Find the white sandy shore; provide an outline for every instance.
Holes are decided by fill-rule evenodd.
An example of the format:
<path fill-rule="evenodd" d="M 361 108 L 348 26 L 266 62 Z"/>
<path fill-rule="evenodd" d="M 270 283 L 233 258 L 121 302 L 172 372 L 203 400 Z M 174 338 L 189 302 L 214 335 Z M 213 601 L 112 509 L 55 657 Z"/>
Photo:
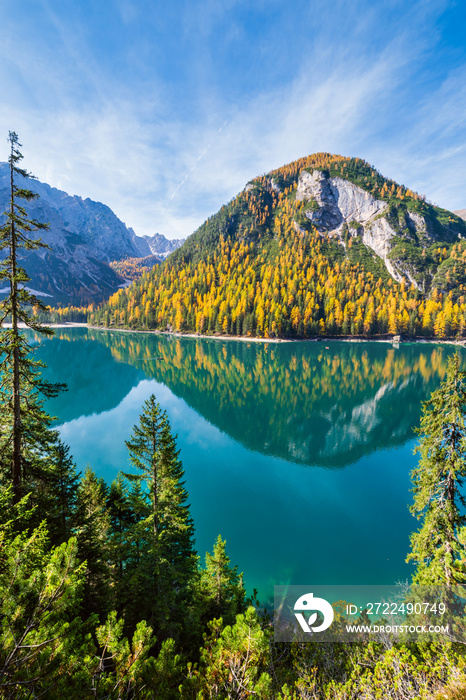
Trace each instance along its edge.
<path fill-rule="evenodd" d="M 223 335 L 208 335 L 193 333 L 185 333 L 154 330 L 138 330 L 110 327 L 111 328 L 87 325 L 89 329 L 105 331 L 131 333 L 139 333 L 153 335 L 171 336 L 185 338 L 223 340 L 227 340 L 247 342 L 270 343 L 321 342 L 343 341 L 356 343 L 371 342 L 395 344 L 412 342 L 430 344 L 448 344 L 462 346 L 466 346 L 466 340 L 445 340 L 422 338 L 417 338 L 398 341 L 391 338 L 360 338 L 336 337 L 338 336 L 301 339 L 297 338 L 265 338 Z M 73 325 L 69 323 L 69 328 Z M 75 324 L 78 325 L 85 325 L 87 324 Z"/>
<path fill-rule="evenodd" d="M 156 330 L 138 330 L 121 328 L 92 326 L 86 323 L 72 322 L 65 322 L 57 324 L 49 323 L 44 325 L 53 329 L 68 328 L 86 328 L 93 330 L 112 332 L 137 333 L 151 335 L 171 336 L 175 337 L 200 339 L 225 340 L 259 343 L 329 342 L 336 341 L 340 341 L 357 343 L 362 342 L 372 342 L 393 344 L 414 342 L 428 344 L 446 344 L 462 346 L 466 346 L 466 340 L 439 339 L 417 338 L 398 341 L 391 338 L 344 338 L 335 336 L 303 339 L 287 338 L 265 338 L 223 335 L 208 335 L 193 333 L 188 333 L 172 332 Z M 2 328 L 11 328 L 11 323 L 4 323 Z M 27 327 L 24 323 L 20 323 L 18 327 L 23 328 Z"/>

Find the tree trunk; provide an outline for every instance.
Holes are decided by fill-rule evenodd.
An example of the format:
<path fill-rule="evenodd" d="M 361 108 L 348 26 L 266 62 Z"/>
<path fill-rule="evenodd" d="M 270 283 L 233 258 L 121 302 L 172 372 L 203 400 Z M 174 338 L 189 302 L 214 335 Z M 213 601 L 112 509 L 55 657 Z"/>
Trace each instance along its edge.
<path fill-rule="evenodd" d="M 13 424 L 12 467 L 13 498 L 14 504 L 20 501 L 22 493 L 21 437 L 22 429 L 21 420 L 20 387 L 19 337 L 17 312 L 18 306 L 18 301 L 16 253 L 16 235 L 15 226 L 13 162 L 10 165 L 10 203 L 11 225 L 11 240 L 10 244 L 11 256 L 11 266 L 12 272 L 10 282 L 12 313 L 13 361 L 13 376 L 12 399 Z"/>

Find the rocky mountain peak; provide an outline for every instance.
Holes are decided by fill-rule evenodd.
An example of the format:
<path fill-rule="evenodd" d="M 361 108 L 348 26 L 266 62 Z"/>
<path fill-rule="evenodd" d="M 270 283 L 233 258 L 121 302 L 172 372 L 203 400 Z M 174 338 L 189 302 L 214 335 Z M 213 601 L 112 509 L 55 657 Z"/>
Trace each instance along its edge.
<path fill-rule="evenodd" d="M 157 233 L 151 236 L 147 235 L 143 237 L 144 241 L 149 247 L 152 255 L 155 255 L 161 259 L 164 259 L 184 243 L 185 239 L 167 239 L 163 234 Z"/>
<path fill-rule="evenodd" d="M 318 170 L 310 172 L 306 170 L 301 173 L 298 182 L 296 200 L 306 200 L 317 205 L 308 210 L 306 215 L 317 229 L 336 231 L 342 227 L 344 223 L 355 221 L 363 226 L 387 208 L 387 203 L 378 200 L 369 193 L 347 180 L 337 177 L 331 178 L 325 172 Z"/>

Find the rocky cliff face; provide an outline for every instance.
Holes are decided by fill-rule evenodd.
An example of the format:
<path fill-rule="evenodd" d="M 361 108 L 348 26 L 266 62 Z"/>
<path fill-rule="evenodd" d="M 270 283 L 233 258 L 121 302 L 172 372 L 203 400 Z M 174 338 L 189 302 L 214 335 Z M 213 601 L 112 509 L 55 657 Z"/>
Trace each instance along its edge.
<path fill-rule="evenodd" d="M 110 208 L 101 203 L 68 194 L 39 181 L 29 179 L 24 182 L 24 186 L 39 194 L 39 198 L 27 204 L 27 212 L 30 217 L 49 224 L 50 229 L 42 233 L 42 240 L 49 245 L 51 250 L 32 251 L 25 256 L 24 265 L 31 279 L 31 286 L 38 292 L 65 303 L 75 303 L 105 298 L 125 281 L 108 266 L 109 261 L 152 254 L 145 239 L 140 238 L 117 217 Z M 9 191 L 9 165 L 0 163 L 0 213 L 8 207 Z"/>
<path fill-rule="evenodd" d="M 368 222 L 387 207 L 387 203 L 376 200 L 370 193 L 364 191 L 349 181 L 341 178 L 330 178 L 323 172 L 315 169 L 313 172 L 303 171 L 299 177 L 296 200 L 314 200 L 320 208 L 307 212 L 307 215 L 317 228 L 322 228 L 328 230 L 338 230 L 345 222 L 353 220 L 363 224 Z"/>
<path fill-rule="evenodd" d="M 400 240 L 400 235 L 416 241 L 417 244 L 427 244 L 436 239 L 425 218 L 416 212 L 404 211 L 400 220 L 399 212 L 395 217 L 387 203 L 376 198 L 350 181 L 339 177 L 329 177 L 325 172 L 315 170 L 311 172 L 304 171 L 299 175 L 296 197 L 297 201 L 303 201 L 307 204 L 305 215 L 318 230 L 338 239 L 345 248 L 350 237 L 357 237 L 383 261 L 388 271 L 396 281 L 406 278 L 418 288 L 422 286 L 413 268 L 403 259 L 398 259 L 393 253 L 394 244 Z"/>

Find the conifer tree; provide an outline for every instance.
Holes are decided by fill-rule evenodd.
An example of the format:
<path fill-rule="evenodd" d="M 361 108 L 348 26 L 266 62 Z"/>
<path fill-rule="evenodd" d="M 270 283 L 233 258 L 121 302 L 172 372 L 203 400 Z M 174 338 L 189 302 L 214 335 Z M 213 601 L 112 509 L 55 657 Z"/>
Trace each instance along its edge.
<path fill-rule="evenodd" d="M 150 508 L 148 495 L 140 478 L 130 479 L 129 484 L 122 474 L 112 484 L 107 502 L 111 525 L 109 545 L 110 549 L 113 606 L 119 611 L 124 611 L 126 629 L 132 633 L 138 622 L 148 614 L 149 608 L 146 602 L 153 596 L 152 585 L 153 579 L 152 552 L 153 536 L 151 530 Z M 143 616 L 141 605 L 145 612 Z"/>
<path fill-rule="evenodd" d="M 423 521 L 422 528 L 411 536 L 411 551 L 407 560 L 414 560 L 418 566 L 413 582 L 420 584 L 444 584 L 449 588 L 458 583 L 466 583 L 466 577 L 462 569 L 462 541 L 466 519 L 464 512 L 465 500 L 461 492 L 461 488 L 466 475 L 466 373 L 459 370 L 460 361 L 458 353 L 449 359 L 445 378 L 441 385 L 424 404 L 420 427 L 417 431 L 421 438 L 414 451 L 420 453 L 419 466 L 412 472 L 414 499 L 410 511 Z"/>
<path fill-rule="evenodd" d="M 129 528 L 134 524 L 134 513 L 132 509 L 128 493 L 128 487 L 123 475 L 119 474 L 115 480 L 111 484 L 107 500 L 107 506 L 110 524 L 110 555 L 113 569 L 112 574 L 113 583 L 112 587 L 116 600 L 115 605 L 121 604 L 121 593 L 119 589 L 123 576 L 124 571 L 128 564 L 129 553 L 127 543 L 127 536 Z"/>
<path fill-rule="evenodd" d="M 262 629 L 257 613 L 253 607 L 248 607 L 244 614 L 238 615 L 234 624 L 222 628 L 221 621 L 215 620 L 209 625 L 210 629 L 200 653 L 199 671 L 186 679 L 182 686 L 183 697 L 210 698 L 260 698 L 264 700 L 275 697 L 286 698 L 317 698 L 315 694 L 298 695 L 292 694 L 276 695 L 273 691 L 270 671 L 270 631 Z"/>
<path fill-rule="evenodd" d="M 189 588 L 197 569 L 197 559 L 194 549 L 194 528 L 187 503 L 187 495 L 183 480 L 184 472 L 166 414 L 157 403 L 154 394 L 144 404 L 138 424 L 134 426 L 132 437 L 127 443 L 131 462 L 142 474 L 131 478 L 140 480 L 145 484 L 150 514 L 138 525 L 145 527 L 147 552 L 139 565 L 144 569 L 144 585 L 146 593 L 138 602 L 140 615 L 149 622 L 158 638 L 165 636 L 178 637 L 186 619 L 186 610 L 184 606 Z"/>
<path fill-rule="evenodd" d="M 87 468 L 78 487 L 77 496 L 76 521 L 78 552 L 78 557 L 81 562 L 86 562 L 86 570 L 84 587 L 83 610 L 86 619 L 92 612 L 101 616 L 109 610 L 110 596 L 109 591 L 110 585 L 109 552 L 108 539 L 110 519 L 106 504 L 107 496 L 107 488 L 102 478 L 98 478 L 89 466 Z"/>
<path fill-rule="evenodd" d="M 213 554 L 206 553 L 206 566 L 201 575 L 200 585 L 205 611 L 203 617 L 207 620 L 221 617 L 225 625 L 234 624 L 237 614 L 245 612 L 246 608 L 245 591 L 242 579 L 242 574 L 238 574 L 237 566 L 231 567 L 229 558 L 226 552 L 226 542 L 219 535 L 214 545 Z"/>
<path fill-rule="evenodd" d="M 25 479 L 29 476 L 37 479 L 37 469 L 52 443 L 56 441 L 57 434 L 50 430 L 51 419 L 43 409 L 43 398 L 55 396 L 64 386 L 50 383 L 41 378 L 40 370 L 43 365 L 30 357 L 30 345 L 26 336 L 20 333 L 20 323 L 43 335 L 51 335 L 52 331 L 36 321 L 29 311 L 33 307 L 45 310 L 43 303 L 25 287 L 30 278 L 19 262 L 23 252 L 47 247 L 41 240 L 33 237 L 34 233 L 48 228 L 47 224 L 29 218 L 22 202 L 28 202 L 36 198 L 37 194 L 17 184 L 18 180 L 33 177 L 18 165 L 22 158 L 18 137 L 15 132 L 10 132 L 8 140 L 10 144 L 10 154 L 8 160 L 10 168 L 9 209 L 3 214 L 7 221 L 0 229 L 0 251 L 6 251 L 6 256 L 0 265 L 0 280 L 8 283 L 9 293 L 0 305 L 0 326 L 7 318 L 11 318 L 11 328 L 2 331 L 0 339 L 0 395 L 2 428 L 0 442 L 0 461 L 4 479 L 8 471 L 13 487 L 13 500 L 18 503 L 23 494 Z"/>
<path fill-rule="evenodd" d="M 52 545 L 58 545 L 68 540 L 74 532 L 76 515 L 76 509 L 79 480 L 73 459 L 70 455 L 70 448 L 57 438 L 49 450 L 50 460 L 45 464 L 43 477 L 47 487 L 41 499 L 36 495 L 35 500 L 43 509 L 41 515 L 42 519 L 45 511 L 50 541 Z"/>

